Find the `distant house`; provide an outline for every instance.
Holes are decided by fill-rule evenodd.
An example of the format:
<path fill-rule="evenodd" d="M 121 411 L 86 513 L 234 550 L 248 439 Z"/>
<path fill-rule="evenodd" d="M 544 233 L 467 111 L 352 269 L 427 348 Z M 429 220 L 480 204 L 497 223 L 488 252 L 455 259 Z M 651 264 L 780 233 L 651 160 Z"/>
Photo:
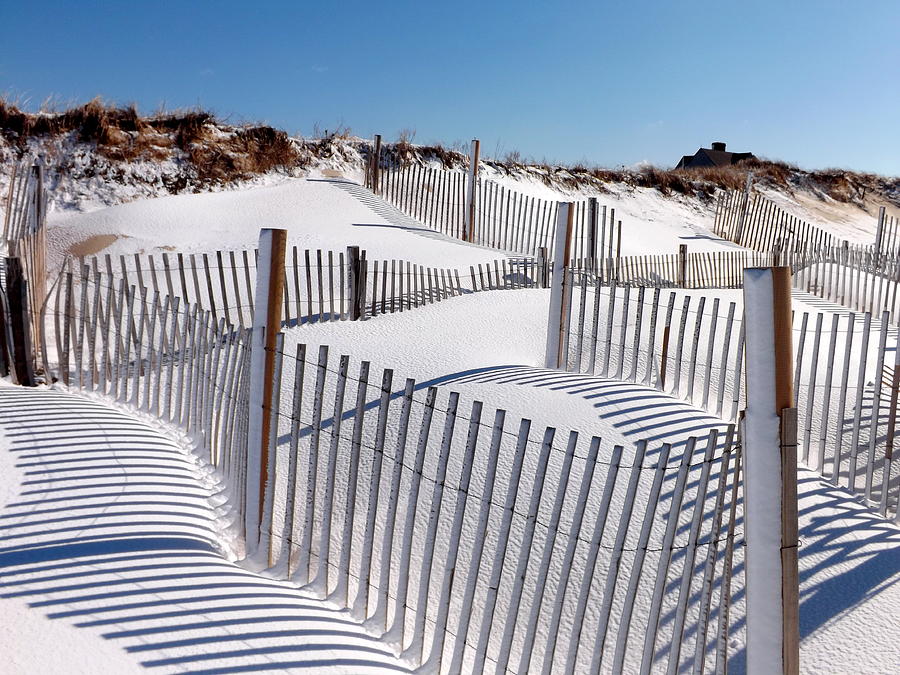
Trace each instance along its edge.
<path fill-rule="evenodd" d="M 675 169 L 692 168 L 719 167 L 732 165 L 747 159 L 755 158 L 753 154 L 749 152 L 742 152 L 738 153 L 726 151 L 726 143 L 722 142 L 713 142 L 711 148 L 701 148 L 693 155 L 686 155 L 682 157 Z"/>

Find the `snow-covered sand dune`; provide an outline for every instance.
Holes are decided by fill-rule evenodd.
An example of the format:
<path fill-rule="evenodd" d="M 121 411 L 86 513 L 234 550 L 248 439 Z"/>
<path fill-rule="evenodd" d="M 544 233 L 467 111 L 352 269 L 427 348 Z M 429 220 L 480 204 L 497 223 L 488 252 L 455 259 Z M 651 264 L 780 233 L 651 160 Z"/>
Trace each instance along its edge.
<path fill-rule="evenodd" d="M 109 671 L 124 672 L 141 664 L 159 672 L 236 672 L 330 666 L 347 671 L 403 668 L 386 646 L 366 635 L 348 616 L 276 581 L 263 579 L 225 561 L 217 549 L 229 539 L 220 530 L 212 496 L 216 488 L 177 446 L 141 422 L 96 403 L 54 392 L 22 392 L 3 388 L 0 392 L 0 420 L 18 467 L 8 477 L 33 495 L 9 496 L 2 514 L 7 545 L 2 594 L 25 593 L 2 601 L 22 616 L 22 632 L 53 631 L 80 656 L 97 652 Z M 287 332 L 288 353 L 297 342 L 331 345 L 332 354 L 345 353 L 414 378 L 423 386 L 435 384 L 535 421 L 536 426 L 559 426 L 627 445 L 645 437 L 677 443 L 722 422 L 651 388 L 539 369 L 547 310 L 545 290 L 476 294 L 399 315 L 382 316 L 372 321 L 301 326 Z M 54 217 L 51 239 L 57 255 L 93 237 L 116 237 L 105 251 L 115 254 L 174 249 L 184 252 L 253 247 L 260 227 L 287 227 L 291 245 L 339 249 L 352 243 L 368 250 L 372 257 L 401 257 L 436 266 L 465 266 L 493 259 L 498 253 L 437 236 L 358 188 L 329 182 L 293 181 L 281 185 L 237 192 L 150 199 L 91 213 Z M 806 472 L 801 481 L 801 612 L 804 672 L 892 672 L 900 668 L 894 644 L 900 635 L 889 617 L 900 604 L 899 530 Z M 659 196 L 622 193 L 618 209 L 636 219 L 622 252 L 671 252 L 680 243 L 720 246 L 708 231 L 713 215 L 685 204 L 670 209 Z M 20 663 L 59 670 L 59 654 L 24 654 Z M 57 560 L 21 560 L 22 545 L 36 556 L 65 545 Z M 130 549 L 97 552 L 104 542 L 139 539 Z M 58 426 L 71 425 L 67 448 L 61 450 Z M 741 638 L 736 636 L 734 670 L 742 669 Z"/>
<path fill-rule="evenodd" d="M 438 234 L 409 218 L 383 202 L 366 197 L 362 189 L 340 181 L 296 179 L 276 186 L 262 187 L 240 191 L 173 196 L 134 202 L 87 213 L 55 213 L 49 218 L 48 243 L 52 259 L 58 260 L 74 247 L 91 240 L 107 246 L 94 246 L 88 254 L 108 253 L 115 255 L 162 251 L 205 252 L 222 249 L 243 249 L 256 247 L 260 228 L 285 228 L 288 232 L 288 243 L 303 248 L 342 249 L 355 244 L 368 252 L 371 258 L 406 258 L 427 266 L 446 267 L 464 267 L 500 258 L 497 251 L 472 246 Z M 115 237 L 115 241 L 101 240 L 97 237 Z"/>
<path fill-rule="evenodd" d="M 326 673 L 409 672 L 392 653 L 345 613 L 282 582 L 264 578 L 229 562 L 225 555 L 231 542 L 223 529 L 223 511 L 217 508 L 217 487 L 200 465 L 183 447 L 143 421 L 98 402 L 59 392 L 0 387 L 0 421 L 3 462 L 13 464 L 20 486 L 4 481 L 6 503 L 0 514 L 0 594 L 4 628 L 0 633 L 4 673 L 228 673 L 303 670 Z"/>

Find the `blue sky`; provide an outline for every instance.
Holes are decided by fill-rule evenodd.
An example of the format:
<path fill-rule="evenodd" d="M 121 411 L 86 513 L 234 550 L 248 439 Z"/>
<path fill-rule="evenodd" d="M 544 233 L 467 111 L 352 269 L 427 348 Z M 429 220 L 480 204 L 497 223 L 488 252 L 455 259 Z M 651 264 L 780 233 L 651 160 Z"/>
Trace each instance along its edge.
<path fill-rule="evenodd" d="M 12 2 L 0 2 L 3 47 L 0 51 L 0 91 L 36 106 L 52 95 L 62 104 L 100 96 L 119 103 L 135 102 L 142 111 L 199 105 L 233 121 L 264 121 L 297 134 L 346 125 L 361 137 L 379 133 L 392 140 L 403 129 L 415 130 L 417 142 L 480 140 L 488 157 L 516 150 L 526 157 L 613 167 L 647 161 L 664 167 L 714 140 L 726 140 L 730 149 L 793 162 L 807 168 L 846 167 L 900 176 L 900 2 L 893 0 L 748 1 L 512 2 L 202 2 Z"/>

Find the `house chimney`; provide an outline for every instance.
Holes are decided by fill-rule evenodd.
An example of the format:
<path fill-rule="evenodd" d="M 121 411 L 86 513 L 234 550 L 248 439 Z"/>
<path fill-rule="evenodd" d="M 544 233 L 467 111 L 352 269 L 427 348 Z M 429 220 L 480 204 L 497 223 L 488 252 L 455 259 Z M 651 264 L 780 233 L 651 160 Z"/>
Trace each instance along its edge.
<path fill-rule="evenodd" d="M 725 151 L 726 149 L 726 143 L 724 142 L 714 142 L 712 143 L 712 147 L 711 149 L 715 151 Z"/>

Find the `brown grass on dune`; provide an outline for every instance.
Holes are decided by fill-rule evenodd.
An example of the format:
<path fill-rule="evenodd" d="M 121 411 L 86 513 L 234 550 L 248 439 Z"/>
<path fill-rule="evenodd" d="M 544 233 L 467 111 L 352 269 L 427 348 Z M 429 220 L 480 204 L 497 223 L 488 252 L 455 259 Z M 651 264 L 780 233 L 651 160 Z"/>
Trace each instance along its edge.
<path fill-rule="evenodd" d="M 227 182 L 282 167 L 292 167 L 300 164 L 301 157 L 285 132 L 263 125 L 228 127 L 209 112 L 198 110 L 177 111 L 142 117 L 134 105 L 120 107 L 106 104 L 98 98 L 78 107 L 55 113 L 27 113 L 0 97 L 0 132 L 10 143 L 21 147 L 30 138 L 74 133 L 77 141 L 96 144 L 97 153 L 112 160 L 127 162 L 142 159 L 157 161 L 172 158 L 174 149 L 180 150 L 190 166 L 194 167 L 198 179 L 204 182 Z"/>
<path fill-rule="evenodd" d="M 454 149 L 450 149 L 439 143 L 427 145 L 414 145 L 415 130 L 404 129 L 399 132 L 397 141 L 393 143 L 383 143 L 382 148 L 382 157 L 381 161 L 389 166 L 408 167 L 416 163 L 423 164 L 428 161 L 437 160 L 443 169 L 453 169 L 466 167 L 468 163 L 467 155 Z"/>
<path fill-rule="evenodd" d="M 18 105 L 0 96 L 0 134 L 12 147 L 24 150 L 30 138 L 72 134 L 77 141 L 95 144 L 97 155 L 118 162 L 174 160 L 185 163 L 194 171 L 178 179 L 171 189 L 182 190 L 192 179 L 204 183 L 224 183 L 277 169 L 303 168 L 317 159 L 349 164 L 370 158 L 371 142 L 351 138 L 350 129 L 342 125 L 330 133 L 315 133 L 313 139 L 291 139 L 285 132 L 266 125 L 229 126 L 209 112 L 197 109 L 170 111 L 141 116 L 134 105 L 118 106 L 95 99 L 67 110 L 33 113 L 24 112 Z M 587 189 L 605 191 L 613 184 L 657 189 L 664 194 L 680 194 L 710 199 L 718 189 L 743 189 L 749 171 L 753 171 L 755 183 L 786 191 L 805 189 L 825 198 L 847 203 L 858 203 L 874 192 L 900 205 L 900 179 L 840 169 L 806 171 L 785 162 L 753 158 L 732 166 L 674 170 L 650 166 L 632 169 L 591 167 L 583 162 L 568 166 L 524 159 L 518 151 L 510 151 L 501 159 L 482 159 L 485 164 L 510 176 L 526 176 L 565 190 Z M 448 147 L 441 144 L 414 145 L 415 130 L 403 129 L 394 143 L 384 143 L 382 161 L 386 166 L 403 167 L 438 162 L 443 169 L 462 169 L 468 166 L 468 145 L 458 142 Z"/>
<path fill-rule="evenodd" d="M 900 202 L 900 179 L 884 177 L 869 173 L 838 169 L 829 169 L 808 171 L 781 161 L 754 158 L 730 166 L 687 169 L 664 169 L 652 166 L 630 169 L 589 168 L 583 164 L 568 166 L 550 165 L 545 162 L 522 161 L 518 152 L 508 153 L 504 161 L 488 160 L 487 165 L 508 175 L 530 175 L 539 179 L 549 186 L 571 189 L 585 188 L 604 191 L 609 184 L 622 184 L 634 187 L 654 188 L 665 194 L 681 194 L 708 199 L 714 195 L 717 189 L 744 189 L 749 171 L 754 173 L 754 183 L 790 192 L 796 189 L 808 189 L 822 197 L 845 203 L 860 203 L 870 192 L 877 192 L 895 203 Z"/>

